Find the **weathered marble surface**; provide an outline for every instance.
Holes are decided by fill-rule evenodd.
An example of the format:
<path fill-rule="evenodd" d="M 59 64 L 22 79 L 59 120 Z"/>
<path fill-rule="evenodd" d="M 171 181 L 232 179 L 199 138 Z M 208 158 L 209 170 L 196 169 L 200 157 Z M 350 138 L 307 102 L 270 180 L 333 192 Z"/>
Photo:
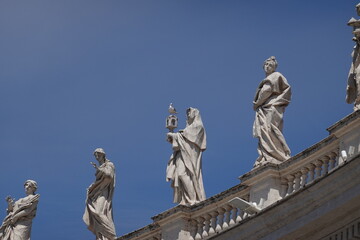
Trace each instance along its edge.
<path fill-rule="evenodd" d="M 175 133 L 168 133 L 167 136 L 168 140 L 172 145 L 173 152 L 168 163 L 166 174 L 167 181 L 171 180 L 174 191 L 174 202 L 183 205 L 192 205 L 206 199 L 205 194 L 202 177 L 202 154 L 206 147 L 206 135 L 199 111 L 197 108 L 189 108 L 187 111 L 187 124 L 185 129 Z"/>
<path fill-rule="evenodd" d="M 260 83 L 255 95 L 253 103 L 253 107 L 256 113 L 253 128 L 253 136 L 259 139 L 258 150 L 259 155 L 253 167 L 257 167 L 269 162 L 277 164 L 287 160 L 290 156 L 290 150 L 282 133 L 283 123 L 283 114 L 291 99 L 291 89 L 285 77 L 280 73 L 275 71 L 277 67 L 277 62 L 275 57 L 271 57 L 264 62 L 264 69 L 266 76 L 264 80 Z"/>
<path fill-rule="evenodd" d="M 95 234 L 97 240 L 112 240 L 116 238 L 115 228 L 113 218 L 112 200 L 115 186 L 115 168 L 113 163 L 106 159 L 106 155 L 103 149 L 98 148 L 94 151 L 94 155 L 99 164 L 99 166 L 92 162 L 91 163 L 96 170 L 95 176 L 96 176 L 95 182 L 88 187 L 87 191 L 87 195 L 85 212 L 83 216 L 83 219 L 89 230 Z"/>
<path fill-rule="evenodd" d="M 0 228 L 0 240 L 30 240 L 32 223 L 33 218 L 36 216 L 37 205 L 39 200 L 40 195 L 35 193 L 37 189 L 37 183 L 32 180 L 27 180 L 24 184 L 25 191 L 27 196 L 16 201 L 9 196 L 6 198 L 7 204 L 8 202 L 7 214 Z"/>

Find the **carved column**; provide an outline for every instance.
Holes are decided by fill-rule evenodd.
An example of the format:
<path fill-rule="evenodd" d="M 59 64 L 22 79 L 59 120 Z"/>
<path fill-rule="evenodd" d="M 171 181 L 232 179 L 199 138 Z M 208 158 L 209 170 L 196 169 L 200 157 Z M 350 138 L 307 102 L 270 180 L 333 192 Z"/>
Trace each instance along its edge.
<path fill-rule="evenodd" d="M 310 164 L 307 168 L 309 169 L 309 181 L 307 182 L 312 182 L 314 179 L 315 174 L 314 172 L 315 166 L 314 164 Z"/>
<path fill-rule="evenodd" d="M 300 186 L 301 178 L 302 174 L 301 172 L 297 172 L 295 175 L 294 184 L 295 191 L 299 190 Z"/>
<path fill-rule="evenodd" d="M 236 224 L 237 213 L 238 209 L 235 207 L 233 207 L 231 211 L 231 217 L 229 225 L 232 226 Z"/>
<path fill-rule="evenodd" d="M 206 214 L 204 217 L 205 221 L 204 222 L 204 226 L 202 236 L 203 238 L 209 236 L 209 232 L 210 224 L 211 215 L 210 214 Z"/>
<path fill-rule="evenodd" d="M 301 175 L 302 173 L 301 178 L 301 182 L 300 187 L 303 188 L 306 184 L 307 174 L 309 170 L 307 169 L 309 168 L 305 168 L 305 167 L 301 169 Z"/>
<path fill-rule="evenodd" d="M 287 195 L 289 195 L 293 192 L 294 188 L 293 190 L 294 182 L 294 177 L 293 175 L 289 175 L 287 178 L 288 182 L 288 190 Z"/>
<path fill-rule="evenodd" d="M 195 237 L 195 240 L 201 240 L 202 238 L 203 226 L 204 218 L 200 217 L 199 217 L 196 219 L 197 223 L 197 233 Z"/>
<path fill-rule="evenodd" d="M 225 229 L 229 227 L 230 225 L 230 216 L 232 208 L 230 205 L 225 205 L 227 206 L 224 206 L 225 211 L 224 222 L 222 228 Z"/>
<path fill-rule="evenodd" d="M 195 238 L 197 233 L 198 225 L 196 220 L 190 220 L 190 236 L 189 240 L 194 240 L 197 238 Z"/>
<path fill-rule="evenodd" d="M 283 199 L 287 194 L 288 184 L 288 180 L 286 178 L 282 178 L 281 181 L 281 191 L 280 195 Z"/>
<path fill-rule="evenodd" d="M 321 159 L 323 162 L 323 167 L 322 176 L 325 176 L 328 172 L 329 162 L 330 158 L 327 156 L 322 157 Z"/>
<path fill-rule="evenodd" d="M 237 223 L 243 220 L 244 218 L 244 212 L 240 209 L 238 209 L 238 214 L 236 218 L 236 223 Z"/>
<path fill-rule="evenodd" d="M 220 232 L 222 229 L 223 222 L 225 210 L 223 208 L 219 208 L 218 211 L 219 214 L 217 219 L 218 219 L 215 231 L 218 232 Z"/>
<path fill-rule="evenodd" d="M 218 214 L 217 211 L 213 211 L 211 214 L 211 220 L 210 224 L 209 235 L 211 235 L 215 233 L 215 232 L 217 217 Z"/>
<path fill-rule="evenodd" d="M 315 164 L 316 168 L 315 167 L 316 177 L 314 178 L 318 178 L 321 177 L 321 174 L 323 162 L 319 159 L 320 160 L 316 160 Z"/>
<path fill-rule="evenodd" d="M 330 157 L 329 155 L 330 159 L 329 161 L 330 163 L 330 170 L 334 169 L 336 164 L 336 160 L 337 154 L 336 152 L 331 152 Z"/>

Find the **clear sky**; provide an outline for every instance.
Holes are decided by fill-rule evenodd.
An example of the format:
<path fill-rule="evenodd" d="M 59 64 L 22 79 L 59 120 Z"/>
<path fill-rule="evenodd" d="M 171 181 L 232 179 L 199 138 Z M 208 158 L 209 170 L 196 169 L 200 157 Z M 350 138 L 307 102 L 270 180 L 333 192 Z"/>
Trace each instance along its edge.
<path fill-rule="evenodd" d="M 32 240 L 94 239 L 82 220 L 85 205 L 86 189 L 94 180 L 94 170 L 89 162 L 94 161 L 93 150 L 101 146 L 116 167 L 117 180 L 113 203 L 115 223 L 118 237 L 151 223 L 151 217 L 174 206 L 170 184 L 165 181 L 165 169 L 172 150 L 166 139 L 165 120 L 169 103 L 173 102 L 178 111 L 180 129 L 185 126 L 185 111 L 187 107 L 199 108 L 207 132 L 208 148 L 203 155 L 203 171 L 205 190 L 208 198 L 239 183 L 238 176 L 250 171 L 257 156 L 257 140 L 252 137 L 254 114 L 252 103 L 256 88 L 264 76 L 262 65 L 265 58 L 275 55 L 279 63 L 278 71 L 284 74 L 292 88 L 292 101 L 286 110 L 284 120 L 284 134 L 293 156 L 329 135 L 325 129 L 352 112 L 352 105 L 345 104 L 345 89 L 353 45 L 351 29 L 346 24 L 351 17 L 357 17 L 355 10 L 356 1 L 332 0 L 300 1 L 278 0 L 233 0 L 214 1 L 130 0 L 122 1 L 68 0 L 60 1 L 52 0 L 4 1 L 0 2 L 0 104 L 1 118 L 0 219 L 6 216 L 5 196 L 10 195 L 16 198 L 24 197 L 23 182 L 30 178 L 38 182 L 41 197 L 36 218 L 33 223 Z"/>

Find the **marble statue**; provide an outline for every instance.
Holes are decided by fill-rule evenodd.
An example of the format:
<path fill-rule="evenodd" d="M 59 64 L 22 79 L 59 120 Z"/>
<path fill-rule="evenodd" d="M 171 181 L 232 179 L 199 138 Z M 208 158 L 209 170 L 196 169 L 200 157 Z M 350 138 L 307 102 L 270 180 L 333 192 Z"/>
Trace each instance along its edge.
<path fill-rule="evenodd" d="M 95 174 L 96 178 L 94 182 L 88 187 L 87 191 L 87 195 L 85 212 L 83 216 L 83 219 L 89 230 L 95 234 L 97 240 L 112 240 L 116 239 L 115 226 L 113 220 L 112 201 L 115 185 L 115 168 L 113 163 L 106 159 L 106 155 L 103 149 L 98 148 L 94 151 L 94 155 L 99 164 L 97 167 L 96 163 L 92 162 L 91 163 L 96 170 Z"/>
<path fill-rule="evenodd" d="M 24 184 L 25 192 L 27 197 L 21 198 L 16 201 L 9 196 L 6 199 L 8 206 L 7 211 L 7 215 L 4 220 L 0 228 L 0 240 L 30 240 L 32 221 L 36 214 L 37 207 L 40 195 L 35 193 L 37 189 L 37 183 L 33 180 L 27 180 Z"/>
<path fill-rule="evenodd" d="M 360 46 L 360 20 L 357 20 L 353 18 L 352 17 L 348 23 L 348 25 L 353 27 L 353 33 L 354 35 L 353 40 L 355 44 L 352 54 L 352 60 L 350 70 L 348 75 L 347 86 L 346 102 L 350 104 L 354 103 L 354 111 L 359 110 L 360 108 L 360 52 L 359 54 Z M 356 5 L 357 14 L 360 16 L 360 4 Z"/>
<path fill-rule="evenodd" d="M 174 202 L 183 205 L 192 205 L 206 199 L 202 177 L 202 154 L 206 147 L 206 135 L 199 111 L 197 108 L 189 108 L 187 111 L 187 123 L 185 129 L 175 133 L 171 132 L 167 133 L 167 139 L 172 145 L 173 152 L 167 165 L 166 176 L 167 181 L 171 180 L 174 191 Z"/>
<path fill-rule="evenodd" d="M 282 133 L 283 123 L 283 116 L 286 106 L 290 103 L 291 97 L 291 89 L 285 77 L 280 73 L 275 71 L 277 67 L 277 62 L 275 57 L 271 57 L 265 61 L 263 67 L 266 74 L 265 79 L 260 83 L 255 95 L 253 106 L 256 113 L 253 128 L 253 136 L 258 138 L 258 152 L 259 156 L 254 164 L 254 168 L 263 165 L 268 162 L 277 164 L 287 160 L 290 156 L 290 150 Z"/>

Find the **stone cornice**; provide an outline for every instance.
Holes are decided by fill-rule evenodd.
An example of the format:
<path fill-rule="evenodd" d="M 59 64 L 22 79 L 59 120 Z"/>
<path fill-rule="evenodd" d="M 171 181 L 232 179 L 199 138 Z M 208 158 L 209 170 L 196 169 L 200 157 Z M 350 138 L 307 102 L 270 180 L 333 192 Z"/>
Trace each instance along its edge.
<path fill-rule="evenodd" d="M 323 212 L 334 211 L 335 205 L 339 210 L 338 215 L 341 216 L 347 212 L 342 208 L 345 207 L 350 209 L 358 207 L 346 203 L 356 198 L 359 198 L 358 191 L 350 191 L 353 189 L 359 189 L 359 178 L 356 177 L 359 170 L 360 154 L 357 154 L 342 165 L 332 171 L 327 175 L 314 181 L 298 191 L 276 202 L 264 209 L 259 213 L 245 219 L 238 224 L 223 231 L 207 239 L 228 239 L 230 231 L 232 239 L 239 239 L 238 235 L 245 239 L 260 239 L 260 236 L 266 236 L 270 239 L 276 239 L 270 234 L 274 234 L 279 238 L 285 236 L 276 235 L 277 229 L 283 229 L 283 234 L 303 234 L 304 232 L 299 229 L 294 233 L 287 229 L 291 229 L 291 224 L 295 224 L 299 218 L 310 218 L 306 220 L 299 220 L 314 226 L 314 232 L 319 231 L 326 231 L 319 225 L 310 223 L 310 221 L 315 221 L 320 225 L 320 221 L 313 216 L 319 217 L 323 216 L 315 211 Z M 293 236 L 285 239 L 311 239 L 309 238 L 300 238 Z M 326 220 L 337 222 L 336 218 L 331 218 Z M 332 224 L 326 225 L 333 231 Z M 334 191 L 335 187 L 338 191 Z M 332 200 L 332 204 L 328 203 Z M 315 237 L 313 239 L 320 239 Z M 253 238 L 248 238 L 250 236 Z"/>
<path fill-rule="evenodd" d="M 333 125 L 326 129 L 329 131 L 329 134 L 333 134 L 337 136 L 338 137 L 344 134 L 353 128 L 353 124 L 355 126 L 360 125 L 360 122 L 358 121 L 353 121 L 360 118 L 360 111 L 357 111 L 350 114 Z"/>
<path fill-rule="evenodd" d="M 155 230 L 159 229 L 160 231 L 160 226 L 158 224 L 154 223 L 152 223 L 142 228 L 129 233 L 118 238 L 117 239 L 117 240 L 121 240 L 132 239 L 136 238 L 136 237 L 145 235 L 146 233 L 150 233 Z"/>
<path fill-rule="evenodd" d="M 211 197 L 199 203 L 192 206 L 187 206 L 179 205 L 175 207 L 165 211 L 151 218 L 154 222 L 158 222 L 173 215 L 181 212 L 184 213 L 188 213 L 193 212 L 220 201 L 243 190 L 247 188 L 248 187 L 242 184 L 239 184 Z"/>

